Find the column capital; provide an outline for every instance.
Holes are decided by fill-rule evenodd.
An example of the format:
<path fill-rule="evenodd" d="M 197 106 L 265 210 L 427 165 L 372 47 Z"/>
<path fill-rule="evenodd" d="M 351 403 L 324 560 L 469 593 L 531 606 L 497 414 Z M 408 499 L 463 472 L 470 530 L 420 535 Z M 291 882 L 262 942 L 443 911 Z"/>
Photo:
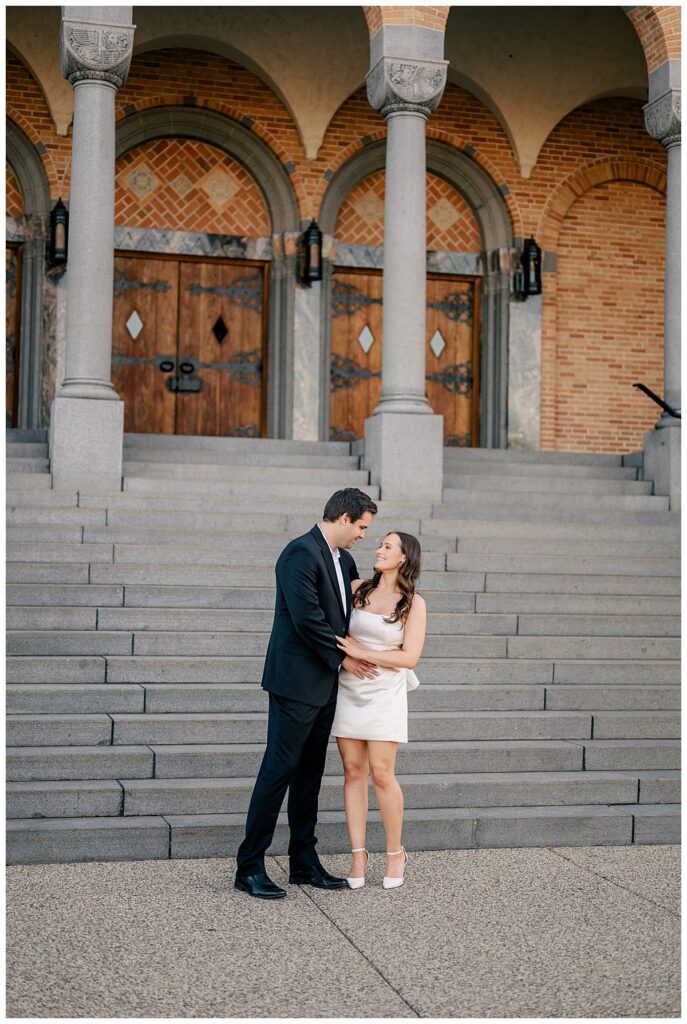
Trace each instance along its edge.
<path fill-rule="evenodd" d="M 132 54 L 135 25 L 97 24 L 72 20 L 62 20 L 59 44 L 60 52 L 61 74 L 74 86 L 84 80 L 98 81 L 108 83 L 118 89 L 126 82 Z"/>
<path fill-rule="evenodd" d="M 681 89 L 670 89 L 644 106 L 645 124 L 648 133 L 663 144 L 666 149 L 681 143 Z"/>
<path fill-rule="evenodd" d="M 366 79 L 368 100 L 373 107 L 379 111 L 384 118 L 398 111 L 420 114 L 427 118 L 436 108 L 445 89 L 448 61 L 405 59 L 383 56 L 369 72 Z"/>

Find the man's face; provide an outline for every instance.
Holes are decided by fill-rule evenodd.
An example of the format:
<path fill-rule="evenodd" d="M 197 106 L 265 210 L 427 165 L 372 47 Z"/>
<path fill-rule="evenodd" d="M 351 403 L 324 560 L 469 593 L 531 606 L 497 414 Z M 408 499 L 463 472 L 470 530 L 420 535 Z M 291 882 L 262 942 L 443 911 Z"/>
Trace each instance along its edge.
<path fill-rule="evenodd" d="M 337 520 L 338 534 L 338 546 L 346 549 L 350 549 L 356 541 L 365 537 L 366 531 L 372 520 L 372 513 L 368 512 L 364 512 L 362 517 L 354 522 L 350 518 L 346 513 Z"/>

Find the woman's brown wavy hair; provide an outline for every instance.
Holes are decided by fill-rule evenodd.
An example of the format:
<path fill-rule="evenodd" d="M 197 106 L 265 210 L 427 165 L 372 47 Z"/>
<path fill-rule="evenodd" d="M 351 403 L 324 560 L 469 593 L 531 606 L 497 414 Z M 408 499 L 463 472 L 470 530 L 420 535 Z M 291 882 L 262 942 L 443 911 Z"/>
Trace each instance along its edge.
<path fill-rule="evenodd" d="M 398 571 L 398 585 L 401 591 L 401 596 L 392 615 L 384 619 L 390 623 L 401 621 L 405 622 L 409 613 L 415 591 L 415 584 L 420 574 L 421 562 L 421 546 L 417 538 L 412 535 L 398 531 L 389 531 L 385 537 L 395 534 L 399 538 L 402 553 L 406 556 Z M 381 571 L 375 571 L 372 579 L 363 581 L 354 595 L 353 606 L 362 608 L 369 604 L 369 594 L 376 589 L 382 576 Z"/>

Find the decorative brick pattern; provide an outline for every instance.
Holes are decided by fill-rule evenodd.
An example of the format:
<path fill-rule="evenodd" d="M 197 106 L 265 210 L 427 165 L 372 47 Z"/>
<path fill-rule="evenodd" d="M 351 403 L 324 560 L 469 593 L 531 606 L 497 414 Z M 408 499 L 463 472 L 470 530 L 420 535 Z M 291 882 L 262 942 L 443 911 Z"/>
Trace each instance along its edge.
<path fill-rule="evenodd" d="M 427 250 L 461 252 L 480 252 L 479 230 L 473 212 L 463 198 L 443 180 L 432 174 L 427 174 Z M 338 242 L 357 245 L 376 246 L 383 245 L 385 178 L 384 172 L 380 171 L 368 176 L 355 186 L 341 206 L 337 220 L 336 237 Z"/>
<path fill-rule="evenodd" d="M 270 231 L 269 215 L 262 195 L 252 179 L 242 167 L 217 148 L 205 143 L 184 139 L 162 139 L 143 144 L 129 151 L 116 162 L 115 225 L 120 226 L 201 232 L 230 235 L 268 235 Z"/>
<path fill-rule="evenodd" d="M 364 6 L 363 11 L 367 22 L 370 38 L 372 38 L 383 25 L 415 25 L 440 31 L 444 31 L 450 7 L 388 6 L 376 7 Z"/>
<path fill-rule="evenodd" d="M 557 275 L 545 275 L 542 344 L 543 381 L 542 394 L 542 449 L 606 452 L 637 450 L 642 447 L 643 432 L 652 428 L 661 412 L 631 385 L 641 381 L 661 396 L 663 391 L 663 301 L 665 197 L 642 183 L 615 181 L 595 186 L 574 202 L 562 224 L 559 238 Z M 552 288 L 549 278 L 557 278 Z"/>
<path fill-rule="evenodd" d="M 21 218 L 23 214 L 23 198 L 19 184 L 11 167 L 6 163 L 6 216 L 18 218 Z"/>
<path fill-rule="evenodd" d="M 627 13 L 636 31 L 643 48 L 647 63 L 647 68 L 650 73 L 670 59 L 681 59 L 681 6 L 637 6 Z"/>

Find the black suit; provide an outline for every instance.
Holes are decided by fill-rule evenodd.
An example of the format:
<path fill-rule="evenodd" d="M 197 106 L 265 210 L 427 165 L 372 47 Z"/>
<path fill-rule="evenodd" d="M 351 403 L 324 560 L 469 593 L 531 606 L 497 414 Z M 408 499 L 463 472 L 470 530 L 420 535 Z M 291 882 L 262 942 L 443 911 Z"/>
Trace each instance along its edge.
<path fill-rule="evenodd" d="M 264 854 L 271 843 L 278 816 L 287 788 L 290 792 L 287 806 L 290 832 L 289 856 L 293 865 L 310 866 L 317 863 L 315 830 L 318 798 L 336 702 L 339 668 L 345 656 L 338 648 L 335 637 L 347 633 L 352 598 L 351 581 L 360 577 L 350 552 L 340 549 L 340 563 L 346 596 L 346 610 L 343 606 L 332 551 L 317 524 L 310 532 L 288 543 L 276 563 L 277 590 L 274 620 L 261 685 L 270 693 L 267 745 L 248 810 L 245 838 L 237 854 L 237 869 L 246 876 L 264 871 Z"/>

